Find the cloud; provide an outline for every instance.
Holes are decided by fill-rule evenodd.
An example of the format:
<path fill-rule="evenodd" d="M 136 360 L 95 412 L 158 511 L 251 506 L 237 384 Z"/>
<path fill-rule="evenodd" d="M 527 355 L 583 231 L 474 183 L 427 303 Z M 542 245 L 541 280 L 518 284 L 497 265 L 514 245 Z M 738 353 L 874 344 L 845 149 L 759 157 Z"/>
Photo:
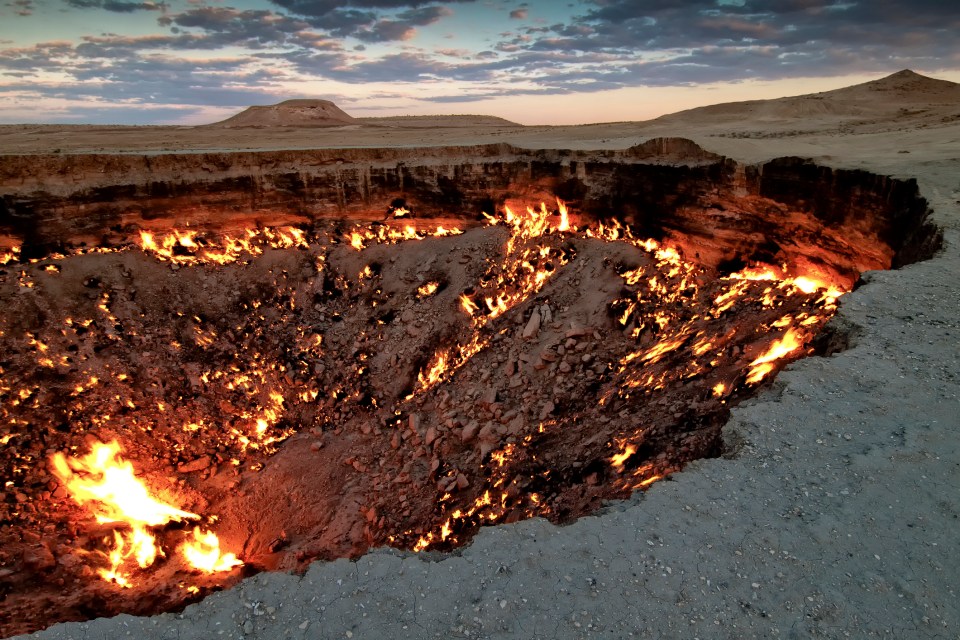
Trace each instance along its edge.
<path fill-rule="evenodd" d="M 5 3 L 4 6 L 13 9 L 16 15 L 23 17 L 29 16 L 33 14 L 34 8 L 33 0 L 14 0 Z"/>
<path fill-rule="evenodd" d="M 522 20 L 527 18 L 529 13 L 527 9 L 516 9 L 511 11 L 509 15 L 511 19 L 515 19 Z"/>
<path fill-rule="evenodd" d="M 179 41 L 175 39 L 170 42 L 175 46 L 188 46 L 202 48 L 213 48 L 242 43 L 246 46 L 254 48 L 286 44 L 291 35 L 310 29 L 308 22 L 266 10 L 239 10 L 227 7 L 205 6 L 169 16 L 164 16 L 158 19 L 158 23 L 163 26 L 175 26 L 181 29 L 199 29 L 199 36 L 191 32 Z"/>
<path fill-rule="evenodd" d="M 344 38 L 353 37 L 366 42 L 384 42 L 408 40 L 415 34 L 415 27 L 432 24 L 441 18 L 453 14 L 447 4 L 472 3 L 476 0 L 447 0 L 441 3 L 429 0 L 270 0 L 291 14 L 302 17 L 315 27 L 326 30 L 333 36 Z"/>
<path fill-rule="evenodd" d="M 163 2 L 157 3 L 148 1 L 144 2 L 132 2 L 121 0 L 65 0 L 66 4 L 74 8 L 81 9 L 89 9 L 94 8 L 119 13 L 130 13 L 138 11 L 159 11 L 165 6 Z"/>
<path fill-rule="evenodd" d="M 378 20 L 368 29 L 359 30 L 353 36 L 365 42 L 379 42 L 402 41 L 411 39 L 415 33 L 415 27 L 432 24 L 443 17 L 451 15 L 452 11 L 448 7 L 436 6 L 429 6 L 401 12 L 393 19 Z"/>

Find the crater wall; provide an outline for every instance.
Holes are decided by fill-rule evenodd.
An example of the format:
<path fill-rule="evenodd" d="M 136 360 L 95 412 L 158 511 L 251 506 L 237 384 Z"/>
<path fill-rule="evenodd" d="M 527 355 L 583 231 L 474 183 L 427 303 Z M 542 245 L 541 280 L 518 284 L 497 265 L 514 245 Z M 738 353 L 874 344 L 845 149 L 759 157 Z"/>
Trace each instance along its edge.
<path fill-rule="evenodd" d="M 926 201 L 920 196 L 915 181 L 894 179 L 861 171 L 828 168 L 799 158 L 781 158 L 759 165 L 743 165 L 679 138 L 659 138 L 622 151 L 529 150 L 502 144 L 484 146 L 212 153 L 0 156 L 0 234 L 7 244 L 21 244 L 28 258 L 70 243 L 114 244 L 128 242 L 141 230 L 188 226 L 219 230 L 253 225 L 308 224 L 318 219 L 373 220 L 385 218 L 392 203 L 402 202 L 419 218 L 457 218 L 467 224 L 508 203 L 524 204 L 563 198 L 576 213 L 592 218 L 615 218 L 632 225 L 639 234 L 674 243 L 692 260 L 723 270 L 755 260 L 795 264 L 808 273 L 851 284 L 861 271 L 899 266 L 929 256 L 940 246 L 941 236 L 929 220 Z"/>

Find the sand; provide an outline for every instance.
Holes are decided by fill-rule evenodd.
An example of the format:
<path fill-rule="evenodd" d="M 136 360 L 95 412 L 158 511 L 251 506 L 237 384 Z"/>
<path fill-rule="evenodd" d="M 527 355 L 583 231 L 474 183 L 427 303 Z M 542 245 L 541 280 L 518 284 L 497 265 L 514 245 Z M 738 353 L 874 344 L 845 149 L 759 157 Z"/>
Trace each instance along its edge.
<path fill-rule="evenodd" d="M 207 638 L 211 637 L 376 638 L 584 638 L 958 637 L 960 633 L 960 520 L 959 359 L 960 303 L 960 107 L 949 87 L 898 74 L 881 89 L 888 98 L 878 107 L 875 89 L 857 88 L 865 96 L 823 109 L 767 104 L 767 117 L 729 107 L 719 114 L 690 112 L 651 122 L 568 127 L 331 128 L 294 131 L 237 130 L 207 138 L 199 130 L 7 127 L 0 131 L 0 148 L 9 153 L 109 149 L 154 153 L 172 149 L 463 144 L 502 141 L 537 148 L 623 148 L 659 134 L 690 137 L 708 150 L 751 162 L 792 154 L 827 164 L 916 179 L 945 232 L 945 248 L 935 258 L 895 271 L 866 273 L 862 287 L 842 298 L 838 320 L 852 329 L 853 347 L 828 358 L 808 358 L 791 365 L 761 397 L 737 408 L 723 431 L 729 455 L 696 463 L 646 492 L 561 528 L 540 519 L 484 529 L 470 546 L 453 553 L 416 555 L 389 550 L 374 551 L 358 560 L 314 563 L 304 576 L 266 572 L 175 614 L 144 618 L 125 617 L 54 626 L 34 638 Z"/>

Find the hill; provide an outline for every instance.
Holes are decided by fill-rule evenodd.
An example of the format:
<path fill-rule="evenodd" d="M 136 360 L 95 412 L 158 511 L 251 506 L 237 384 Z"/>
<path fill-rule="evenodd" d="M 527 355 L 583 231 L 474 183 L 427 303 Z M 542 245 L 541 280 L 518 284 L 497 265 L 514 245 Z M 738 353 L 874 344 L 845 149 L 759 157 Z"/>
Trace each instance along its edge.
<path fill-rule="evenodd" d="M 296 99 L 284 101 L 275 105 L 250 107 L 238 114 L 220 122 L 204 126 L 227 128 L 307 127 L 335 127 L 359 124 L 358 120 L 347 114 L 331 101 L 316 99 Z"/>

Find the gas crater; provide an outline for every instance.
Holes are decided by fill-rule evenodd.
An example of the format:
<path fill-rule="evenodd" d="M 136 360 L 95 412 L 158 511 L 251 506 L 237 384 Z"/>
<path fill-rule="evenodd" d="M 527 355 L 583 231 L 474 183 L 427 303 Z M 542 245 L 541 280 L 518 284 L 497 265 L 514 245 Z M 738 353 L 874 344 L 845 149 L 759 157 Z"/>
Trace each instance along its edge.
<path fill-rule="evenodd" d="M 863 271 L 896 267 L 931 256 L 942 242 L 915 183 L 788 158 L 746 167 L 679 139 L 660 139 L 620 152 L 530 151 L 504 145 L 448 148 L 121 156 L 25 156 L 0 158 L 0 294 L 9 311 L 0 318 L 0 458 L 5 484 L 0 495 L 0 631 L 8 636 L 67 620 L 174 610 L 260 570 L 303 570 L 311 561 L 358 556 L 374 546 L 446 551 L 468 542 L 480 527 L 538 516 L 565 523 L 669 477 L 693 460 L 723 453 L 721 430 L 733 405 L 755 395 L 792 359 L 837 351 L 850 338 L 829 320 Z"/>

